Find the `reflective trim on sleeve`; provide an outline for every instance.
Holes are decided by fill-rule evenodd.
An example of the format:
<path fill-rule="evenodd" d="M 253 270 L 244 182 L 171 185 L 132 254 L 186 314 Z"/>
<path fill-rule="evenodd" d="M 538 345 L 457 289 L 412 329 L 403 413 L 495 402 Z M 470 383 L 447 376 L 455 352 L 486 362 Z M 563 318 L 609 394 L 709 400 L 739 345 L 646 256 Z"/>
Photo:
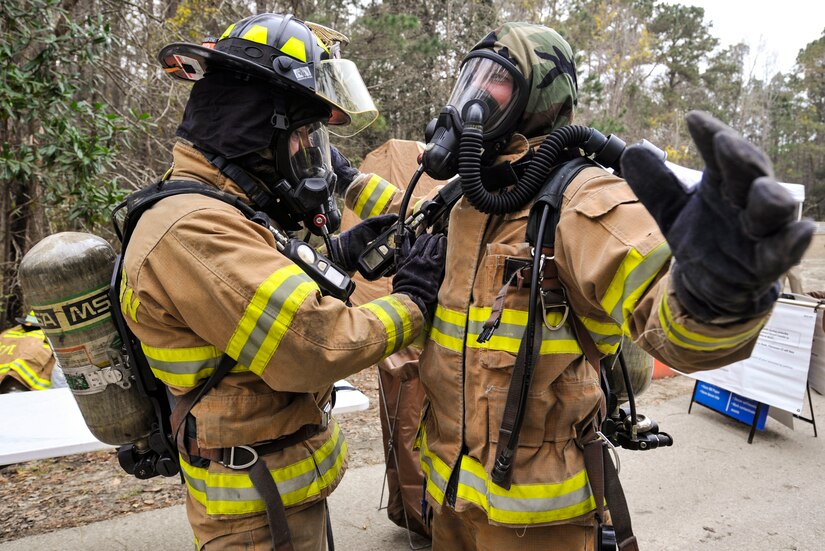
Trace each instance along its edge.
<path fill-rule="evenodd" d="M 615 354 L 618 349 L 622 339 L 622 331 L 620 327 L 614 323 L 604 323 L 587 317 L 579 316 L 583 324 L 590 334 L 596 344 L 599 351 L 607 355 Z"/>
<path fill-rule="evenodd" d="M 125 269 L 123 269 L 120 284 L 119 297 L 121 308 L 123 315 L 130 318 L 137 323 L 137 311 L 141 301 L 135 296 L 132 288 L 128 286 Z"/>
<path fill-rule="evenodd" d="M 275 481 L 285 507 L 297 505 L 319 495 L 325 489 L 332 485 L 339 476 L 347 453 L 347 445 L 339 426 L 335 424 L 332 434 L 328 440 L 309 457 L 286 466 L 270 469 L 270 473 Z M 181 465 L 188 490 L 194 499 L 205 507 L 208 515 L 226 515 L 258 513 L 266 510 L 264 503 L 245 471 L 229 472 L 210 472 L 208 468 L 195 467 L 189 464 L 181 456 Z"/>
<path fill-rule="evenodd" d="M 503 524 L 522 525 L 541 524 L 571 519 L 589 513 L 596 508 L 586 471 L 582 470 L 566 480 L 556 483 L 513 484 L 508 491 L 493 483 L 479 461 L 465 455 L 460 458 L 457 497 L 475 504 L 484 510 L 490 520 Z M 425 430 L 421 426 L 419 441 L 421 466 L 427 478 L 426 492 L 442 505 L 450 474 L 449 466 L 428 449 Z"/>
<path fill-rule="evenodd" d="M 35 370 L 31 368 L 25 360 L 21 359 L 17 359 L 4 364 L 0 364 L 0 375 L 4 375 L 10 371 L 13 371 L 19 375 L 29 387 L 35 390 L 43 390 L 51 388 L 51 381 L 40 377 Z"/>
<path fill-rule="evenodd" d="M 640 297 L 646 290 L 654 278 L 671 258 L 671 252 L 668 244 L 665 241 L 644 257 L 635 249 L 630 250 L 616 272 L 601 301 L 603 307 L 613 320 L 620 324 L 626 334 L 630 334 L 627 322 Z"/>
<path fill-rule="evenodd" d="M 373 175 L 358 196 L 352 209 L 357 216 L 362 219 L 366 219 L 381 214 L 391 200 L 398 188 L 389 182 L 377 175 Z"/>
<path fill-rule="evenodd" d="M 197 386 L 201 381 L 207 378 L 215 371 L 223 354 L 219 349 L 213 346 L 208 346 L 184 348 L 162 348 L 154 347 L 141 343 L 141 347 L 152 371 L 159 380 L 166 384 L 179 387 L 190 388 Z M 235 373 L 249 371 L 247 367 L 237 363 L 230 372 Z"/>
<path fill-rule="evenodd" d="M 739 334 L 720 337 L 707 336 L 689 330 L 674 319 L 667 302 L 667 293 L 662 299 L 659 309 L 659 320 L 668 340 L 677 346 L 686 349 L 708 351 L 734 348 L 747 341 L 761 331 L 766 320 L 764 320 L 756 326 Z"/>
<path fill-rule="evenodd" d="M 273 356 L 299 308 L 307 297 L 321 290 L 297 265 L 291 265 L 276 271 L 259 286 L 236 328 L 228 344 L 226 352 L 254 373 L 261 375 L 269 360 Z"/>
<path fill-rule="evenodd" d="M 411 315 L 404 304 L 392 296 L 386 296 L 369 302 L 358 307 L 374 313 L 384 327 L 387 335 L 387 344 L 384 353 L 385 357 L 409 345 L 413 340 Z"/>

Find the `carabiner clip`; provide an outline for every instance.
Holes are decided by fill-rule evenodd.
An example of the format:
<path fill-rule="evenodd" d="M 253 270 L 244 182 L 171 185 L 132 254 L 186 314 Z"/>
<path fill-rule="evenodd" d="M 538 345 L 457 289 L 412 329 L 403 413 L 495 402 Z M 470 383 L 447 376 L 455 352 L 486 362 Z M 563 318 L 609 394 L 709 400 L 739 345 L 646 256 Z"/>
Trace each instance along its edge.
<path fill-rule="evenodd" d="M 545 303 L 544 293 L 539 292 L 542 309 L 542 316 L 543 322 L 546 328 L 551 331 L 558 331 L 565 323 L 569 314 L 569 306 L 565 303 L 553 305 L 550 305 L 551 308 L 562 306 L 564 307 L 562 317 L 558 324 L 554 325 L 549 324 L 547 320 L 547 307 Z"/>

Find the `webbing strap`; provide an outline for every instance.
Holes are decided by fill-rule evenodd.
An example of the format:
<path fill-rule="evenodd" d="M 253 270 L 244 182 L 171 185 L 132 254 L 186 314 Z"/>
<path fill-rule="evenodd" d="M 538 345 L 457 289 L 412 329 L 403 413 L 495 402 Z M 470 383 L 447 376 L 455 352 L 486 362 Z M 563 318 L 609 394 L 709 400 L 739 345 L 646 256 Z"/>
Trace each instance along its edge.
<path fill-rule="evenodd" d="M 607 445 L 602 445 L 603 470 L 607 502 L 611 515 L 611 521 L 616 533 L 617 544 L 620 551 L 639 551 L 638 543 L 632 531 L 631 519 L 626 500 L 617 472 L 609 455 Z"/>
<path fill-rule="evenodd" d="M 260 457 L 248 471 L 250 479 L 266 505 L 266 513 L 272 537 L 273 549 L 277 551 L 294 551 L 285 511 L 281 497 L 276 484 L 264 461 Z"/>
<path fill-rule="evenodd" d="M 620 551 L 638 551 L 638 543 L 633 533 L 630 516 L 625 496 L 616 469 L 609 455 L 608 447 L 602 437 L 596 433 L 596 425 L 605 419 L 606 411 L 606 401 L 603 395 L 600 404 L 600 418 L 588 426 L 581 438 L 586 468 L 600 519 L 604 519 L 604 502 L 606 498 L 611 517 L 611 522 L 615 530 Z M 573 313 L 572 318 L 578 342 L 582 347 L 588 362 L 600 377 L 600 357 L 595 343 L 580 318 Z"/>
<path fill-rule="evenodd" d="M 186 448 L 182 441 L 183 435 L 181 429 L 187 417 L 191 410 L 206 393 L 217 385 L 220 380 L 227 375 L 236 362 L 231 356 L 224 354 L 219 362 L 218 366 L 203 385 L 194 389 L 181 397 L 176 403 L 170 416 L 171 426 L 173 430 L 173 438 L 178 444 L 179 449 L 185 450 Z"/>

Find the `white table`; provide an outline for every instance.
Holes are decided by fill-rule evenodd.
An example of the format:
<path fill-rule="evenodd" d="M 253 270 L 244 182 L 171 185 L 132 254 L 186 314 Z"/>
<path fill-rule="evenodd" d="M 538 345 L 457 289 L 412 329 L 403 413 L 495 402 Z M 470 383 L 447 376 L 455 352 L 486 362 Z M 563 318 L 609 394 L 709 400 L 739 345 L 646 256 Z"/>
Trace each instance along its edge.
<path fill-rule="evenodd" d="M 97 440 L 88 429 L 69 388 L 14 393 L 0 395 L 0 466 L 34 460 L 115 448 Z M 369 405 L 368 397 L 357 390 L 349 390 L 353 386 L 345 380 L 339 380 L 335 386 L 347 388 L 338 391 L 333 414 L 339 415 L 368 409 Z"/>

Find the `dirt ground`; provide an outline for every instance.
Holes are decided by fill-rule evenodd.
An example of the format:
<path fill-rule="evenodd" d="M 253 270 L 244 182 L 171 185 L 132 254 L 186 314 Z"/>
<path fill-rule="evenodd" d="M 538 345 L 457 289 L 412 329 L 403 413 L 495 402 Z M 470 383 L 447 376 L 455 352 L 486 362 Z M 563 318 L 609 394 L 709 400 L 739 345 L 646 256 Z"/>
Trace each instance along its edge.
<path fill-rule="evenodd" d="M 29 462 L 1 468 L 0 473 L 0 542 L 85 524 L 122 515 L 184 503 L 185 488 L 177 478 L 157 477 L 143 482 L 121 471 L 113 450 Z M 339 421 L 346 435 L 350 451 L 350 468 L 379 464 L 384 461 L 382 440 L 378 409 L 378 380 L 376 368 L 372 368 L 348 378 L 351 383 L 369 397 L 370 409 L 340 416 Z M 825 224 L 820 229 L 802 264 L 800 272 L 804 291 L 825 290 Z M 683 378 L 655 382 L 643 399 L 650 404 L 666 399 L 674 393 L 685 393 L 691 383 Z"/>
<path fill-rule="evenodd" d="M 86 524 L 127 514 L 161 508 L 184 503 L 185 489 L 178 477 L 157 477 L 147 480 L 139 480 L 124 472 L 118 463 L 115 451 L 111 450 L 33 461 L 0 468 L 0 542 Z M 378 380 L 376 368 L 372 368 L 346 379 L 367 396 L 371 405 L 368 410 L 346 414 L 337 418 L 348 441 L 350 468 L 384 463 L 384 458 L 380 422 L 378 415 Z"/>

